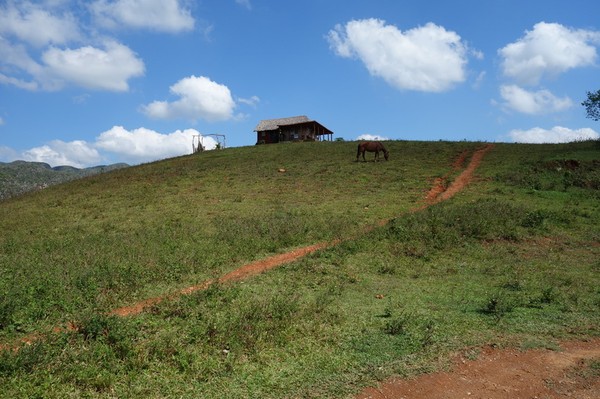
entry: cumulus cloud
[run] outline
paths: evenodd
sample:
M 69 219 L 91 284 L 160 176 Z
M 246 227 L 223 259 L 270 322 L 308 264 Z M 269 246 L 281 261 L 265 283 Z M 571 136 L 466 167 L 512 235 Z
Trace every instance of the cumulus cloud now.
M 509 137 L 515 142 L 524 143 L 564 143 L 582 140 L 596 140 L 600 139 L 600 134 L 592 129 L 590 128 L 575 129 L 575 130 L 560 126 L 556 126 L 549 130 L 537 127 L 527 130 L 513 130 L 509 133 Z
M 5 71 L 13 73 L 24 73 L 32 76 L 39 75 L 43 69 L 29 54 L 26 47 L 20 44 L 14 44 L 0 36 L 0 66 L 6 66 Z M 3 79 L 4 83 L 14 84 L 19 87 L 26 86 L 24 79 L 19 78 L 12 76 L 2 75 L 6 77 Z M 33 83 L 36 88 L 38 83 Z
M 113 1 L 105 0 L 98 0 L 89 5 L 92 12 L 102 26 L 112 29 L 124 26 L 134 28 L 140 28 L 172 33 L 193 30 L 195 22 L 191 15 L 191 11 L 183 6 L 182 1 L 176 0 L 117 0 Z
M 362 134 L 357 137 L 356 140 L 375 141 L 385 141 L 390 139 L 388 138 L 380 135 L 368 134 Z
M 41 5 L 32 3 L 27 1 L 17 3 L 11 2 L 0 7 L 0 34 L 10 37 L 12 36 L 33 46 L 40 47 L 50 44 L 63 44 L 81 37 L 81 33 L 76 18 L 70 13 L 66 12 L 60 13 L 54 10 L 45 8 Z
M 95 143 L 96 147 L 108 152 L 118 155 L 121 159 L 136 163 L 150 161 L 188 154 L 192 152 L 193 137 L 201 134 L 195 129 L 178 130 L 168 134 L 164 134 L 145 128 L 140 128 L 129 131 L 121 126 L 115 126 L 110 129 L 100 134 Z M 205 148 L 209 150 L 216 148 L 216 141 L 209 137 L 203 137 L 202 141 Z
M 101 162 L 101 157 L 97 150 L 91 145 L 84 141 L 79 140 L 70 142 L 66 142 L 58 140 L 54 140 L 48 144 L 30 149 L 26 151 L 22 154 L 22 158 L 27 161 L 42 162 L 55 166 L 67 165 L 80 168 L 97 164 Z
M 366 67 L 371 75 L 381 77 L 389 84 L 399 89 L 433 92 L 441 92 L 449 89 L 465 80 L 468 49 L 458 34 L 431 23 L 404 32 L 392 25 L 386 25 L 385 21 L 377 19 L 352 20 L 344 26 L 338 25 L 326 35 L 331 48 L 338 56 L 348 58 L 358 58 Z
M 90 89 L 114 91 L 125 91 L 129 90 L 128 79 L 144 75 L 145 67 L 143 61 L 137 57 L 135 53 L 125 45 L 112 41 L 107 41 L 99 47 L 87 46 L 72 49 L 68 48 L 64 49 L 52 45 L 43 52 L 39 61 L 32 58 L 25 45 L 12 43 L 0 36 L 0 66 L 5 65 L 5 71 L 10 71 L 11 75 L 0 73 L 0 83 L 11 85 L 28 90 L 58 90 L 68 85 L 76 85 Z
M 559 98 L 554 95 L 548 90 L 530 91 L 524 89 L 516 85 L 504 85 L 500 87 L 500 94 L 504 101 L 504 108 L 511 109 L 523 113 L 533 115 L 545 114 L 563 111 L 573 106 L 573 101 L 568 97 Z
M 27 90 L 59 90 L 67 86 L 74 85 L 89 89 L 124 92 L 129 90 L 129 80 L 143 75 L 145 70 L 144 62 L 128 47 L 112 39 L 107 39 L 96 29 L 112 25 L 140 29 L 150 29 L 162 32 L 175 33 L 194 29 L 195 22 L 186 0 L 96 0 L 84 7 L 76 8 L 81 13 L 76 15 L 71 1 L 59 0 L 31 1 L 11 1 L 0 3 L 0 84 L 10 85 Z M 82 25 L 82 18 L 91 16 L 103 24 L 88 26 Z
M 546 76 L 553 77 L 570 69 L 594 64 L 597 58 L 596 49 L 594 45 L 600 43 L 600 32 L 580 29 L 571 29 L 560 24 L 540 22 L 534 26 L 533 31 L 527 31 L 523 37 L 499 50 L 499 54 L 502 58 L 502 68 L 504 75 L 513 79 L 522 84 L 534 85 L 539 83 L 542 78 Z
M 43 71 L 39 74 L 45 85 L 49 87 L 62 87 L 63 84 L 68 83 L 91 89 L 114 91 L 125 91 L 129 89 L 128 80 L 134 77 L 143 76 L 145 68 L 144 63 L 127 46 L 111 41 L 106 43 L 103 49 L 87 46 L 75 49 L 60 49 L 53 47 L 42 54 L 44 65 Z
M 66 165 L 81 168 L 95 166 L 108 163 L 123 162 L 130 164 L 136 164 L 189 154 L 193 153 L 193 143 L 201 142 L 205 150 L 211 150 L 216 148 L 217 142 L 213 137 L 203 135 L 195 129 L 186 129 L 164 134 L 143 127 L 132 130 L 128 130 L 121 126 L 116 126 L 98 135 L 94 143 L 79 140 L 68 142 L 55 140 L 43 145 L 20 152 L 5 146 L 0 146 L 0 161 L 9 162 L 19 159 L 36 162 L 44 162 L 54 166 Z
M 228 87 L 217 83 L 204 76 L 190 76 L 179 81 L 170 87 L 170 92 L 174 95 L 180 98 L 174 102 L 160 101 L 155 101 L 147 105 L 141 106 L 141 111 L 150 117 L 160 119 L 175 119 L 182 118 L 194 121 L 201 119 L 208 121 L 219 121 L 231 119 L 233 116 L 233 111 L 235 107 L 235 103 Z

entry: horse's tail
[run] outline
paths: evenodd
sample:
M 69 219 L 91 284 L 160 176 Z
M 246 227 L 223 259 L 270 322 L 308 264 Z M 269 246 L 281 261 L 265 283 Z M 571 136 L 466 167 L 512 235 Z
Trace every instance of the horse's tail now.
M 357 156 L 356 154 L 357 161 L 359 157 L 361 152 L 361 145 L 363 144 L 359 143 L 357 149 Z

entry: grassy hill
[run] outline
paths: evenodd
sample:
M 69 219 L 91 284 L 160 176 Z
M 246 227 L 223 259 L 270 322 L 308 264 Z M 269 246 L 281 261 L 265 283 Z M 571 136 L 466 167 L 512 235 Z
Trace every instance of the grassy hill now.
M 600 144 L 596 141 L 559 145 L 496 144 L 476 172 L 476 180 L 452 199 L 418 210 L 437 178 L 449 183 L 461 172 L 455 161 L 481 147 L 481 142 L 388 142 L 390 162 L 355 162 L 356 142 L 336 142 L 270 145 L 206 152 L 96 175 L 0 202 L 0 343 L 12 348 L 19 339 L 43 336 L 17 351 L 3 350 L 0 355 L 0 397 L 192 397 L 219 398 L 344 397 L 359 387 L 392 374 L 408 375 L 442 366 L 451 352 L 484 344 L 535 346 L 552 346 L 557 340 L 598 336 L 600 296 L 600 230 Z M 107 315 L 111 310 L 222 276 L 248 262 L 310 244 L 342 238 L 342 243 L 243 282 L 212 285 L 209 289 L 156 304 L 140 315 L 122 318 Z M 53 332 L 54 327 L 76 325 L 75 332 Z

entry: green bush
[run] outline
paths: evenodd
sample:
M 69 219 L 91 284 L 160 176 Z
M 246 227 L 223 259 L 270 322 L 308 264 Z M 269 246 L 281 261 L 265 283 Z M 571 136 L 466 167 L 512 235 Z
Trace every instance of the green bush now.
M 433 249 L 439 250 L 450 247 L 459 246 L 474 242 L 501 240 L 516 241 L 527 233 L 523 228 L 536 228 L 541 226 L 547 215 L 544 211 L 529 211 L 525 208 L 492 198 L 493 199 L 482 199 L 466 204 L 440 204 L 429 208 L 423 212 L 412 214 L 405 217 L 392 220 L 389 225 L 387 232 L 389 238 L 405 243 L 407 253 L 415 252 L 414 248 L 424 247 L 428 250 Z

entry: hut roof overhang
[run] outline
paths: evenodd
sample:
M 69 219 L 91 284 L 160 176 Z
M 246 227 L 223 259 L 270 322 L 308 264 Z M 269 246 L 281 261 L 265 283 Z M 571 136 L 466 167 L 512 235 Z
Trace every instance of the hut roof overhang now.
M 282 127 L 285 126 L 297 125 L 301 124 L 312 123 L 316 124 L 323 128 L 328 134 L 334 133 L 316 121 L 310 119 L 306 116 L 296 116 L 294 117 L 279 118 L 277 119 L 261 120 L 255 129 L 256 132 L 277 130 Z

